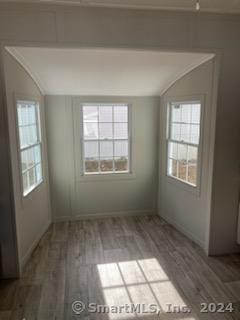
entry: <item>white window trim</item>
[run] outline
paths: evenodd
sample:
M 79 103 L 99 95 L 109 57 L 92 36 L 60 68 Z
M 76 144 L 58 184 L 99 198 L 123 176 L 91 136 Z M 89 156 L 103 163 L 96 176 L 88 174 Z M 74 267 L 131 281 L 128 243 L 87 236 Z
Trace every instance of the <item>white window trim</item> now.
M 165 148 L 164 171 L 164 175 L 167 180 L 171 183 L 178 187 L 190 192 L 200 197 L 201 189 L 202 166 L 202 162 L 203 138 L 204 123 L 205 103 L 205 97 L 204 93 L 199 95 L 194 95 L 178 97 L 169 97 L 164 101 L 164 105 L 166 109 L 165 124 Z M 200 130 L 200 134 L 198 148 L 198 154 L 197 177 L 197 186 L 191 184 L 176 177 L 172 176 L 168 174 L 168 142 L 170 119 L 169 115 L 170 105 L 175 104 L 185 104 L 195 103 L 200 101 L 201 107 Z M 190 145 L 187 142 L 186 145 Z
M 26 199 L 36 190 L 44 183 L 44 169 L 43 148 L 42 135 L 42 131 L 41 124 L 42 126 L 41 111 L 41 103 L 39 98 L 23 94 L 18 94 L 14 93 L 14 108 L 15 126 L 16 130 L 17 146 L 17 158 L 18 164 L 19 178 L 21 197 L 22 201 Z M 37 105 L 38 105 L 38 115 L 37 113 L 38 121 L 38 127 L 39 143 L 36 145 L 40 145 L 41 158 L 42 172 L 42 178 L 40 182 L 39 182 L 31 188 L 29 188 L 27 193 L 24 194 L 23 181 L 22 173 L 21 160 L 21 151 L 19 131 L 18 121 L 17 104 L 19 101 L 28 102 L 32 102 Z M 30 148 L 31 147 L 26 147 L 26 149 Z M 33 147 L 33 145 L 30 146 Z
M 132 108 L 131 104 L 124 102 L 121 103 L 117 102 L 95 102 L 89 103 L 91 102 L 87 102 L 85 103 L 81 103 L 80 106 L 80 131 L 81 139 L 80 137 L 81 151 L 81 175 L 84 179 L 86 178 L 94 181 L 95 180 L 99 178 L 97 177 L 103 177 L 107 179 L 109 179 L 109 177 L 120 177 L 124 179 L 125 178 L 129 178 L 130 174 L 132 177 Z M 95 105 L 100 106 L 120 106 L 124 105 L 128 107 L 128 138 L 123 140 L 128 140 L 128 170 L 126 171 L 121 171 L 100 172 L 86 173 L 84 164 L 85 160 L 84 153 L 84 130 L 83 111 L 83 107 L 88 105 L 91 106 Z M 100 139 L 96 139 L 97 142 Z

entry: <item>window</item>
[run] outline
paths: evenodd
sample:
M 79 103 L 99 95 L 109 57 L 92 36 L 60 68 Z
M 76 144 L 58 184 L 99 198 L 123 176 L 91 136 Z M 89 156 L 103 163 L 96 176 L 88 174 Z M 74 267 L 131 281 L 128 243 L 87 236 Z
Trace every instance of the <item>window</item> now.
M 201 102 L 190 102 L 188 103 L 170 103 L 169 108 L 168 119 L 169 123 L 168 128 L 168 155 L 167 174 L 186 183 L 196 187 L 198 182 L 198 161 L 199 149 L 200 133 L 201 111 Z
M 41 141 L 40 123 L 39 120 L 39 107 L 38 103 L 30 101 L 17 101 L 17 114 L 19 134 L 20 155 L 21 161 L 21 171 L 22 179 L 23 195 L 25 196 L 43 181 L 42 171 Z
M 83 142 L 82 148 L 83 152 L 83 170 L 84 174 L 97 174 L 120 173 L 125 173 L 130 171 L 129 142 L 129 109 L 128 105 L 114 105 L 82 105 L 82 112 Z

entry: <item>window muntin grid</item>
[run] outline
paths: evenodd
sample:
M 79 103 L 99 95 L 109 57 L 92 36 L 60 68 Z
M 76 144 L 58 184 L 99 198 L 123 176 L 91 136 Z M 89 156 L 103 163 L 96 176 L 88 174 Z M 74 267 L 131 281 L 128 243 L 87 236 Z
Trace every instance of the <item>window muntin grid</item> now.
M 125 173 L 130 172 L 130 151 L 129 106 L 125 104 L 100 104 L 94 105 L 85 104 L 81 106 L 82 128 L 82 133 L 83 173 L 86 174 L 97 174 L 120 173 Z
M 198 185 L 198 169 L 199 147 L 200 136 L 201 110 L 201 103 L 197 100 L 196 102 L 176 103 L 172 103 L 169 105 L 168 130 L 168 138 L 167 145 L 168 143 L 167 164 L 167 175 L 182 181 L 195 187 Z
M 22 188 L 23 196 L 25 196 L 37 187 L 43 180 L 42 167 L 41 142 L 41 138 L 39 110 L 39 104 L 33 101 L 22 101 L 18 100 L 17 103 L 17 118 L 19 138 L 20 158 L 22 182 Z

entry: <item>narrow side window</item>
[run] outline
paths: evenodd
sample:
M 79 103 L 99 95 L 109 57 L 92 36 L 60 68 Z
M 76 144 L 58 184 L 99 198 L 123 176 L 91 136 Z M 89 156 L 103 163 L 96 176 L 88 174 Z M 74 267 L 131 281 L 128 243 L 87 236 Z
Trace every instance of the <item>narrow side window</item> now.
M 25 196 L 30 192 L 36 188 L 43 180 L 42 165 L 42 156 L 41 133 L 39 111 L 39 103 L 32 101 L 17 101 L 17 117 L 19 137 L 19 142 L 20 162 L 22 181 L 22 188 L 23 196 Z
M 201 102 L 197 101 L 197 102 L 169 103 L 167 143 L 168 144 L 167 165 L 167 175 L 177 179 L 192 186 L 197 187 L 198 183 L 199 157 L 200 129 L 201 121 Z

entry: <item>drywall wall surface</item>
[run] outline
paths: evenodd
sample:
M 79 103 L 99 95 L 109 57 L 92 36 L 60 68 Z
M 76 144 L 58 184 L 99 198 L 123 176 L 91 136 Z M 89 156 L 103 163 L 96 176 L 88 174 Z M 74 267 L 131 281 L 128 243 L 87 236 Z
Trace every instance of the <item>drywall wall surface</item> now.
M 14 191 L 14 197 L 17 233 L 19 257 L 20 261 L 20 268 L 25 263 L 31 251 L 37 243 L 42 235 L 46 230 L 49 225 L 51 220 L 49 194 L 47 159 L 46 146 L 45 127 L 45 122 L 43 98 L 40 93 L 38 88 L 29 75 L 6 51 L 4 54 L 4 61 L 7 99 L 9 128 L 12 170 Z M 42 148 L 43 168 L 44 180 L 38 187 L 25 197 L 22 196 L 20 166 L 19 156 L 18 133 L 16 125 L 16 100 L 19 95 L 23 99 L 33 99 L 40 102 L 40 113 L 42 133 Z
M 4 97 L 5 97 L 5 88 L 3 74 L 1 74 L 0 79 L 0 153 L 0 223 L 0 278 L 13 278 L 19 275 L 18 255 L 16 234 L 15 213 L 13 200 L 13 194 L 12 177 L 10 157 L 9 139 L 7 117 L 7 109 Z M 0 68 L 3 69 L 3 61 L 1 58 L 0 64 Z
M 217 108 L 216 131 L 214 164 L 213 173 L 213 187 L 211 209 L 211 223 L 209 249 L 209 253 L 218 255 L 231 252 L 240 251 L 240 247 L 237 243 L 238 207 L 239 206 L 240 186 L 240 126 L 239 122 L 240 116 L 240 92 L 239 88 L 240 82 L 240 64 L 235 60 L 236 54 L 240 55 L 240 50 L 237 49 L 233 51 L 227 49 L 224 53 L 224 58 L 221 65 L 221 70 Z
M 120 215 L 136 213 L 156 213 L 157 172 L 158 170 L 157 160 L 158 122 L 159 98 L 151 97 L 80 97 L 58 96 L 46 96 L 46 116 L 49 162 L 50 181 L 53 213 L 56 220 L 75 218 L 83 216 L 116 214 Z M 82 176 L 81 167 L 82 167 L 81 158 L 80 105 L 83 103 L 129 103 L 131 110 L 131 116 L 130 125 L 132 133 L 132 174 L 119 174 L 111 176 L 107 175 L 95 176 Z
M 183 77 L 174 84 L 161 98 L 161 104 L 160 119 L 161 123 L 160 140 L 160 157 L 159 198 L 158 203 L 160 215 L 175 225 L 206 249 L 207 247 L 207 235 L 210 212 L 209 183 L 209 178 L 211 178 L 210 157 L 210 141 L 209 137 L 211 133 L 212 97 L 213 71 L 213 61 L 209 61 Z M 199 164 L 201 173 L 199 183 L 200 189 L 194 188 L 167 176 L 167 167 L 166 163 L 167 155 L 167 145 L 166 141 L 167 137 L 167 110 L 169 102 L 180 101 L 190 101 L 198 99 L 202 99 L 202 144 L 201 159 Z
M 239 197 L 240 129 L 239 123 L 240 83 L 240 15 L 216 14 L 210 14 L 201 12 L 179 12 L 155 10 L 143 10 L 108 8 L 98 8 L 41 4 L 32 4 L 0 3 L 0 40 L 2 44 L 72 47 L 78 46 L 85 47 L 118 47 L 148 49 L 163 49 L 172 50 L 217 52 L 221 56 L 220 65 L 220 79 L 217 102 L 216 137 L 215 144 L 214 171 L 212 187 L 212 195 L 209 252 L 215 254 L 239 251 L 236 242 L 237 222 Z

